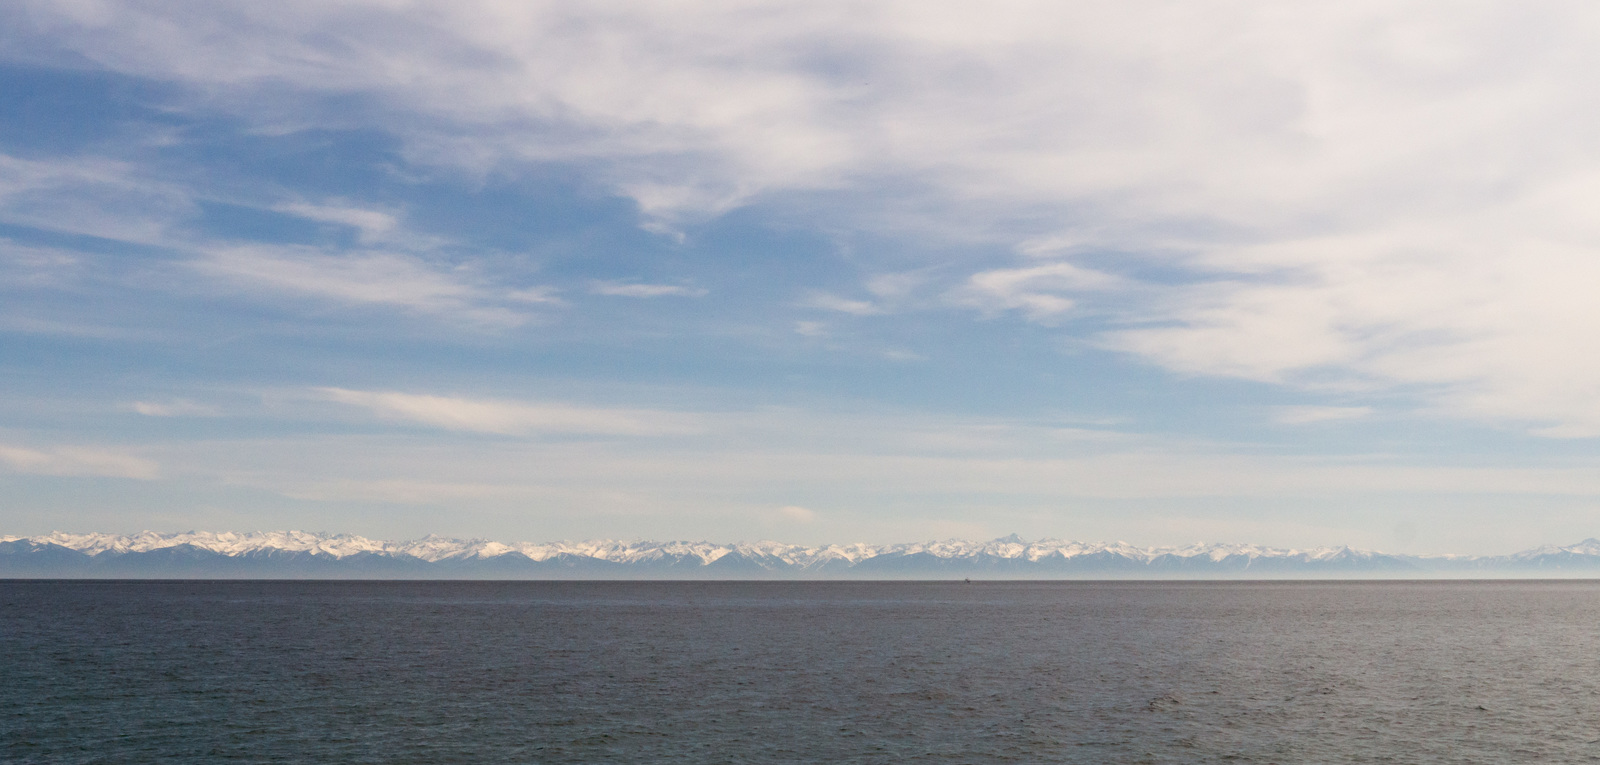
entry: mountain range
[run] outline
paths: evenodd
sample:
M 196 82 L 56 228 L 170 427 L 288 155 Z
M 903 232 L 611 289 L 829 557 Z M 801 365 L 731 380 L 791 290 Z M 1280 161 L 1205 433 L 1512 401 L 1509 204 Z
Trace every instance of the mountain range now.
M 750 543 L 606 541 L 519 543 L 429 537 L 403 541 L 379 541 L 353 535 L 297 532 L 143 532 L 131 535 L 55 533 L 33 537 L 0 536 L 0 578 L 521 579 L 945 579 L 977 577 L 1015 579 L 1432 578 L 1600 577 L 1600 539 L 1563 547 L 1547 546 L 1502 556 L 1400 555 L 1338 547 L 1288 549 L 1242 544 L 1196 544 L 1179 547 L 1140 547 L 1123 543 L 1086 543 L 1048 539 L 1028 542 L 1015 535 L 983 542 L 953 540 L 920 543 L 807 546 L 766 541 Z

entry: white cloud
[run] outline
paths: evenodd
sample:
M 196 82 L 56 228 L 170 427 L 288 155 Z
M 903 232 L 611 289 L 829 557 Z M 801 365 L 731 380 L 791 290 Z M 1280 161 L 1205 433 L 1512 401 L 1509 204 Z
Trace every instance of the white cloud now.
M 707 290 L 677 285 L 647 284 L 600 281 L 593 281 L 590 288 L 591 293 L 599 295 L 644 298 L 667 296 L 701 297 L 707 294 Z
M 547 296 L 526 291 L 501 294 L 479 285 L 463 271 L 439 268 L 416 256 L 383 252 L 361 252 L 350 254 L 331 254 L 314 248 L 287 246 L 240 246 L 214 249 L 192 264 L 199 271 L 246 286 L 268 288 L 355 304 L 386 305 L 488 325 L 516 325 L 526 320 L 523 314 L 495 304 L 498 298 L 527 302 L 550 302 Z
M 1070 235 L 1055 235 L 1037 237 L 1022 241 L 1015 246 L 1015 250 L 1020 254 L 1032 257 L 1046 257 L 1057 256 L 1064 252 L 1072 249 L 1085 243 L 1081 237 Z
M 398 221 L 394 214 L 354 206 L 325 204 L 319 205 L 302 202 L 280 204 L 272 209 L 312 220 L 349 226 L 358 230 L 363 241 L 380 241 L 397 229 Z
M 1114 276 L 1062 262 L 1045 265 L 984 271 L 971 276 L 963 287 L 953 292 L 951 296 L 955 302 L 989 312 L 1005 310 L 1020 310 L 1034 321 L 1046 321 L 1073 308 L 1075 302 L 1062 294 L 1111 289 L 1122 285 L 1123 281 Z
M 514 435 L 547 434 L 581 434 L 634 436 L 677 435 L 697 432 L 702 427 L 693 415 L 650 410 L 585 407 L 558 403 L 540 403 L 427 395 L 385 391 L 361 391 L 336 388 L 319 388 L 314 392 L 324 399 L 362 408 L 386 419 L 414 422 L 448 430 Z
M 130 408 L 139 414 L 154 417 L 212 417 L 220 415 L 220 410 L 214 406 L 202 404 L 184 399 L 176 399 L 165 402 L 137 401 L 131 404 Z
M 31 160 L 0 154 L 0 221 L 49 230 L 143 243 L 165 243 L 175 222 L 192 215 L 195 209 L 189 193 L 171 184 L 145 177 L 135 164 L 98 157 L 78 157 Z
M 1303 386 L 1337 385 L 1349 389 L 1400 387 L 1422 391 L 1433 408 L 1454 416 L 1525 423 L 1544 435 L 1600 434 L 1600 358 L 1593 339 L 1600 326 L 1600 310 L 1586 286 L 1600 282 L 1600 248 L 1552 238 L 1555 226 L 1505 237 L 1481 230 L 1497 223 L 1461 219 L 1450 233 L 1430 226 L 1355 236 L 1335 236 L 1218 253 L 1211 257 L 1238 271 L 1274 270 L 1264 275 L 1171 289 L 1150 317 L 1153 325 L 1107 334 L 1106 343 L 1187 373 L 1233 376 Z M 1552 199 L 1544 212 L 1578 213 Z
M 150 480 L 159 477 L 159 466 L 153 461 L 119 452 L 94 448 L 72 447 L 57 447 L 42 450 L 10 445 L 0 445 L 0 464 L 17 473 L 56 476 L 86 476 L 123 478 Z
M 517 302 L 558 305 L 564 302 L 558 296 L 558 289 L 548 286 L 540 286 L 530 288 L 515 290 L 506 293 L 506 298 Z
M 794 330 L 798 334 L 807 337 L 817 338 L 826 336 L 828 333 L 828 328 L 824 323 L 812 321 L 799 321 L 795 323 Z
M 9 288 L 65 287 L 73 283 L 82 271 L 82 258 L 74 253 L 48 248 L 32 247 L 18 244 L 11 240 L 0 238 L 0 285 Z
M 1285 424 L 1306 424 L 1367 418 L 1375 412 L 1371 407 L 1359 406 L 1310 406 L 1292 406 L 1278 407 L 1274 412 L 1274 421 Z
M 882 314 L 886 312 L 882 307 L 867 301 L 854 300 L 822 292 L 815 292 L 806 297 L 799 305 L 806 307 L 838 312 L 858 316 L 868 316 Z
M 777 513 L 782 519 L 789 521 L 803 523 L 808 523 L 813 522 L 816 518 L 816 513 L 809 509 L 801 506 L 791 505 L 778 508 Z
M 1591 207 L 1600 190 L 1600 112 L 1591 108 L 1600 10 L 1588 3 L 1241 2 L 1222 5 L 1148 1 L 734 5 L 707 2 L 594 4 L 465 2 L 428 6 L 319 1 L 191 6 L 35 3 L 14 17 L 18 49 L 39 59 L 80 57 L 121 73 L 180 81 L 260 125 L 349 122 L 349 109 L 317 116 L 318 97 L 284 106 L 285 92 L 361 94 L 412 159 L 488 172 L 546 160 L 582 165 L 597 182 L 633 197 L 658 229 L 793 191 L 826 226 L 880 225 L 929 240 L 989 243 L 1039 258 L 1093 246 L 1179 265 L 1183 278 L 1151 283 L 1106 311 L 1125 327 L 1100 342 L 1175 370 L 1294 384 L 1405 388 L 1455 416 L 1521 422 L 1548 434 L 1600 433 L 1600 320 L 1584 287 L 1595 283 L 1600 235 Z M 957 299 L 987 312 L 1014 310 L 1045 323 L 1073 310 L 1079 289 L 1055 262 L 1036 270 L 977 265 Z M 145 215 L 98 217 L 79 191 L 24 203 L 0 181 L 0 200 L 18 217 L 52 221 L 166 220 L 181 199 L 142 208 L 110 174 L 103 197 Z M 474 303 L 437 272 L 407 299 L 378 299 L 435 312 Z M 374 291 L 335 277 L 322 291 L 365 301 Z M 315 291 L 283 267 L 259 280 Z M 868 312 L 882 307 L 840 298 L 832 310 Z M 28 177 L 32 166 L 13 163 L 0 171 Z
M 918 273 L 883 273 L 871 276 L 865 282 L 863 286 L 876 297 L 886 300 L 895 300 L 907 298 L 919 287 L 928 281 L 928 276 Z

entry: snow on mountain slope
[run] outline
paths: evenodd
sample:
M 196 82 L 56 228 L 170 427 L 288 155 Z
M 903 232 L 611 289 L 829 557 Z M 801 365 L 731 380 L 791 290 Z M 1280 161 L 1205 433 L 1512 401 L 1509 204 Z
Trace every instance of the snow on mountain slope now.
M 25 539 L 36 543 L 53 544 L 89 554 L 143 552 L 187 545 L 229 556 L 234 556 L 264 550 L 275 550 L 312 553 L 340 558 L 362 552 L 387 552 L 389 544 L 347 534 L 323 534 L 299 531 L 238 533 L 234 532 L 190 532 L 167 534 L 144 531 L 137 534 L 123 536 L 97 533 L 75 534 L 60 532 Z
M 1028 543 L 1015 536 L 982 542 L 951 540 L 880 545 L 857 544 L 810 547 L 770 541 L 728 544 L 686 541 L 653 542 L 647 541 L 592 540 L 579 542 L 508 543 L 429 536 L 414 540 L 380 541 L 354 535 L 290 531 L 264 532 L 205 532 L 161 533 L 146 531 L 131 535 L 54 533 L 31 537 L 0 537 L 0 541 L 21 540 L 64 547 L 89 554 L 143 552 L 186 545 L 230 556 L 268 550 L 293 551 L 341 558 L 361 552 L 413 557 L 430 562 L 493 558 L 516 552 L 537 562 L 564 554 L 628 564 L 693 561 L 706 566 L 730 554 L 804 568 L 835 560 L 851 564 L 883 555 L 905 556 L 922 553 L 948 559 L 987 557 L 1035 562 L 1054 557 L 1069 559 L 1084 555 L 1109 554 L 1145 563 L 1164 555 L 1182 558 L 1205 557 L 1215 561 L 1233 556 L 1323 559 L 1352 551 L 1342 547 L 1293 550 L 1246 545 L 1198 544 L 1181 547 L 1142 548 L 1124 543 L 1088 543 L 1048 539 Z M 1600 543 L 1589 540 L 1599 551 Z
M 578 542 L 516 543 L 432 536 L 402 541 L 374 540 L 355 535 L 299 531 L 162 533 L 146 531 L 130 535 L 55 532 L 33 537 L 0 536 L 0 543 L 17 542 L 63 547 L 92 556 L 146 553 L 185 546 L 230 557 L 286 552 L 309 554 L 320 560 L 338 561 L 362 554 L 387 560 L 466 565 L 493 560 L 545 562 L 589 561 L 643 571 L 680 571 L 686 569 L 742 571 L 764 570 L 776 573 L 836 572 L 874 561 L 866 570 L 888 572 L 954 565 L 1012 571 L 1083 570 L 1084 565 L 1174 571 L 1233 571 L 1271 566 L 1278 570 L 1357 570 L 1374 569 L 1485 570 L 1496 567 L 1600 569 L 1600 540 L 1592 539 L 1564 547 L 1546 546 L 1506 556 L 1401 556 L 1341 547 L 1289 549 L 1246 544 L 1199 543 L 1167 547 L 1139 547 L 1124 542 L 1090 543 L 1053 539 L 1026 541 L 1015 535 L 987 541 L 950 540 L 878 545 L 861 543 L 806 546 L 770 541 L 724 544 L 701 541 L 651 541 L 591 540 Z
M 1543 557 L 1592 556 L 1600 556 L 1600 540 L 1590 538 L 1573 545 L 1565 546 L 1547 545 L 1513 554 L 1511 558 L 1519 560 L 1531 560 Z

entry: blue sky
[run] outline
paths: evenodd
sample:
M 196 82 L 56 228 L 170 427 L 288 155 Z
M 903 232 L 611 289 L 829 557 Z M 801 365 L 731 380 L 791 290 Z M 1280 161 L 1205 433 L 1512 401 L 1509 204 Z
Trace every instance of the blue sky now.
M 306 528 L 392 538 L 436 534 L 534 540 L 593 537 L 893 541 L 1009 534 L 1164 544 L 1202 540 L 1491 553 L 1600 535 L 1600 308 L 1598 49 L 1599 15 L 1583 4 L 1233 3 L 1000 3 L 977 8 L 921 3 L 169 3 L 19 2 L 0 18 L 0 532 Z

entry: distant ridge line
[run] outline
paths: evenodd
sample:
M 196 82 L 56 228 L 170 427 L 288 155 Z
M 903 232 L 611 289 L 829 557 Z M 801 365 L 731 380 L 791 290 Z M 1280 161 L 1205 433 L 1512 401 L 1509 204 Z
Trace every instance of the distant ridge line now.
M 1563 547 L 1545 546 L 1505 556 L 1414 556 L 1338 547 L 1296 549 L 1225 543 L 1159 547 L 1049 539 L 1026 541 L 1016 535 L 981 542 L 954 540 L 876 545 L 862 543 L 807 546 L 768 541 L 732 543 L 593 540 L 580 542 L 514 543 L 432 536 L 402 541 L 375 540 L 355 535 L 297 531 L 144 533 L 130 535 L 54 533 L 30 537 L 0 536 L 0 578 L 219 578 L 748 579 L 932 579 L 977 576 L 1044 579 L 1600 577 L 1600 539 Z

